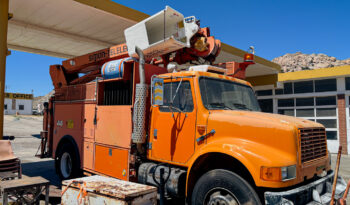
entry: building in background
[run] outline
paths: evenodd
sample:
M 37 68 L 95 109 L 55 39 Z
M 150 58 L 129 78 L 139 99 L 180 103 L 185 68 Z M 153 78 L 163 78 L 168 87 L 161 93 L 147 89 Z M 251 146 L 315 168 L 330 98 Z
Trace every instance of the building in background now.
M 17 114 L 24 115 L 30 115 L 32 114 L 33 96 L 32 94 L 11 93 L 10 93 L 5 93 L 4 108 L 4 114 L 11 115 Z
M 301 71 L 278 74 L 278 80 L 277 85 L 262 85 L 254 87 L 262 110 L 263 112 L 277 113 L 306 119 L 318 122 L 322 124 L 326 127 L 328 145 L 328 149 L 333 153 L 337 153 L 339 145 L 342 145 L 344 154 L 350 154 L 350 66 L 342 66 L 336 67 Z

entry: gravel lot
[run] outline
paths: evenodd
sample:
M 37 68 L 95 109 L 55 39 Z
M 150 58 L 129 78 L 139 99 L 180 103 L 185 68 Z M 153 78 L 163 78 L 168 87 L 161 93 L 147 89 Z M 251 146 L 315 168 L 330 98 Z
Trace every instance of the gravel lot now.
M 54 165 L 54 161 L 51 159 L 41 159 L 34 157 L 37 151 L 40 143 L 40 132 L 42 128 L 42 116 L 12 116 L 6 115 L 4 118 L 4 135 L 15 136 L 15 140 L 12 141 L 12 145 L 16 156 L 20 158 L 22 162 L 23 174 L 26 176 L 41 176 L 47 179 L 51 182 L 50 193 L 51 198 L 50 201 L 54 204 L 59 202 L 60 192 L 60 186 L 61 182 L 57 176 L 55 172 Z M 350 155 L 343 155 L 341 159 L 340 174 L 346 181 L 350 180 Z M 334 153 L 332 156 L 332 166 L 334 167 L 336 163 L 336 156 Z M 350 197 L 348 197 L 348 201 L 350 201 Z

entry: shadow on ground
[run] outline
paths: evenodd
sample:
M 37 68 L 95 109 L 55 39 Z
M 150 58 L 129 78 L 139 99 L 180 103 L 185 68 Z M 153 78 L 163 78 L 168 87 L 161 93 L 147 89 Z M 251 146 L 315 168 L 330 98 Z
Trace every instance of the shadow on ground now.
M 47 160 L 43 161 L 33 162 L 23 163 L 22 164 L 22 173 L 27 176 L 32 177 L 36 176 L 40 176 L 50 181 L 50 184 L 55 186 L 60 187 L 61 186 L 61 182 L 59 178 L 56 174 L 54 166 L 54 160 L 45 161 Z
M 22 163 L 22 171 L 23 175 L 30 177 L 40 176 L 50 181 L 50 201 L 49 199 L 50 204 L 60 204 L 61 198 L 60 200 L 61 188 L 61 181 L 57 175 L 55 171 L 54 162 L 54 160 L 45 160 L 41 161 L 33 162 Z M 44 196 L 40 197 L 43 201 L 44 197 Z
M 41 135 L 39 134 L 32 134 L 32 136 L 36 138 L 41 139 Z

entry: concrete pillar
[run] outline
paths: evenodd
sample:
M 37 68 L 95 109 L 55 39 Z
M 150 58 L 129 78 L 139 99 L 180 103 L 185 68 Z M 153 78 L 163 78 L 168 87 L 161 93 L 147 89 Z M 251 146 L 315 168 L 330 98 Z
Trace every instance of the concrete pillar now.
M 348 154 L 347 134 L 346 115 L 346 106 L 345 95 L 343 94 L 338 94 L 337 97 L 338 115 L 339 133 L 339 145 L 343 146 L 342 147 L 342 153 L 344 154 Z
M 6 59 L 7 53 L 8 55 L 7 44 L 7 34 L 8 22 L 9 0 L 0 0 L 0 139 L 2 139 L 3 135 L 3 129 L 4 109 L 4 98 L 5 78 Z

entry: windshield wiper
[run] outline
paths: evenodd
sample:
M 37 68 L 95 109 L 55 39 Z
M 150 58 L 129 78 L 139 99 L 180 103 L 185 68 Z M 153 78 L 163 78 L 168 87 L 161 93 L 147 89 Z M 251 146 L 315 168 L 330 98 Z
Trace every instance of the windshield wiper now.
M 239 109 L 247 110 L 252 111 L 252 109 L 248 108 L 245 104 L 235 103 L 233 103 L 234 106 Z
M 173 111 L 173 109 L 179 111 L 177 112 L 183 113 L 183 111 L 179 108 L 175 106 L 171 105 L 161 105 L 161 107 L 166 108 L 168 108 L 172 113 Z
M 224 108 L 231 110 L 235 110 L 232 108 L 227 106 L 223 103 L 210 103 L 208 104 L 210 107 L 214 106 Z

